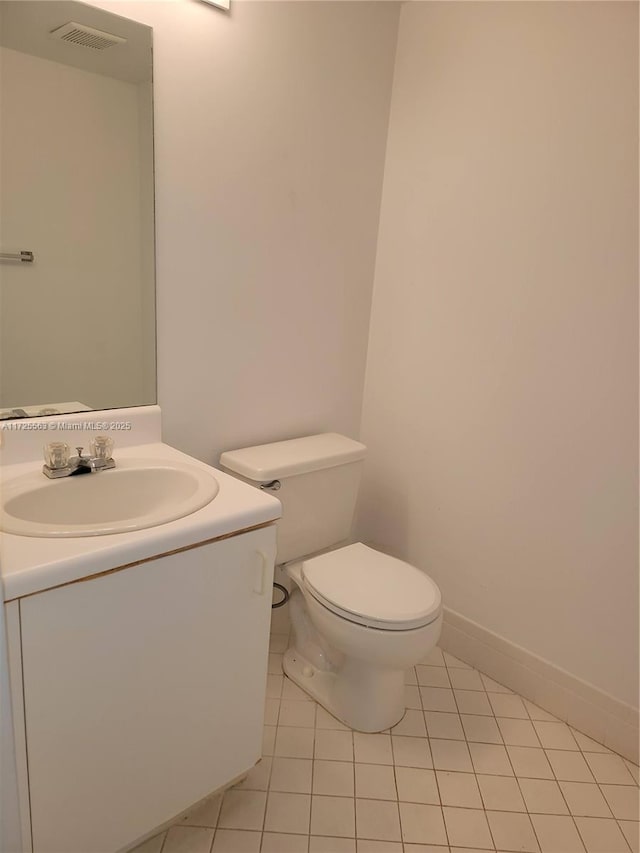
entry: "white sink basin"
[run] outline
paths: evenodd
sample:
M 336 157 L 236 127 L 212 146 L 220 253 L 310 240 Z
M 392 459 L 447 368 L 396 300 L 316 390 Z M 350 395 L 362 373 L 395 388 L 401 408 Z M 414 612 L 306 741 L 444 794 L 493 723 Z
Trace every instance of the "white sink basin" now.
M 190 515 L 212 501 L 220 490 L 217 480 L 206 471 L 179 461 L 129 460 L 117 461 L 117 468 L 96 473 L 77 475 L 50 481 L 40 472 L 29 473 L 4 484 L 1 493 L 0 527 L 4 532 L 36 537 L 65 537 L 96 536 L 137 530 L 163 524 Z

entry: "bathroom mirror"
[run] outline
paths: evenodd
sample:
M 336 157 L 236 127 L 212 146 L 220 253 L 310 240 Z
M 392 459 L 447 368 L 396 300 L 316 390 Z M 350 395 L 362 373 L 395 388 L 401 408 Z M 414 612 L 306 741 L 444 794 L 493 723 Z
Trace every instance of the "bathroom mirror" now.
M 0 5 L 0 337 L 0 418 L 153 404 L 156 400 L 152 62 L 152 32 L 150 27 L 81 3 L 58 0 L 1 0 Z

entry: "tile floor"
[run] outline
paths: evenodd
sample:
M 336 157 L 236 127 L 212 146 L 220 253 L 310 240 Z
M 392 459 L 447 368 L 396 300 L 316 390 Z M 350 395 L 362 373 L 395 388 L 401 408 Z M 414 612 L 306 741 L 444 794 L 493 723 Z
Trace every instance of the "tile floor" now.
M 213 799 L 166 832 L 144 843 L 134 853 L 448 853 L 472 853 L 479 850 L 538 853 L 638 853 L 639 804 L 638 768 L 467 665 L 437 649 L 407 674 L 405 718 L 388 733 L 364 734 L 348 730 L 282 675 L 281 662 L 288 635 L 272 634 L 262 760 L 242 783 Z

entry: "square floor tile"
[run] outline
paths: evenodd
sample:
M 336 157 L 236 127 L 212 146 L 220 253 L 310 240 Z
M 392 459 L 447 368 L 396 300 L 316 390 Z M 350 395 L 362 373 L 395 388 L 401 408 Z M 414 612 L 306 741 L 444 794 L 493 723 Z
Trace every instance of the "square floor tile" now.
M 214 835 L 214 830 L 180 825 L 171 827 L 168 831 L 164 843 L 163 850 L 169 853 L 209 853 Z
M 263 792 L 230 789 L 224 795 L 218 822 L 219 827 L 229 829 L 262 830 L 267 795 Z
M 274 751 L 277 728 L 276 726 L 265 725 L 263 728 L 262 751 L 262 756 L 272 756 Z
M 535 814 L 530 816 L 542 853 L 584 853 L 584 847 L 572 818 L 568 816 L 542 815 Z
M 317 706 L 316 711 L 316 728 L 336 730 L 349 731 L 348 727 L 345 724 L 338 720 L 321 706 Z
M 291 624 L 288 609 L 289 608 L 282 608 L 272 609 L 271 622 L 271 635 L 280 634 L 289 636 Z
M 460 847 L 450 847 L 449 850 L 453 853 L 485 853 L 478 848 Z M 445 853 L 441 847 L 430 847 L 417 849 L 413 853 Z M 405 847 L 406 853 L 411 853 L 410 847 Z M 499 851 L 499 853 L 504 853 L 506 851 Z M 511 853 L 508 850 L 507 853 Z
M 336 796 L 354 796 L 354 767 L 352 763 L 319 760 L 315 759 L 314 763 L 313 776 L 313 794 Z
M 519 747 L 509 746 L 507 750 L 515 772 L 516 776 L 521 777 L 545 779 L 553 779 L 554 775 L 544 750 L 540 748 Z
M 428 740 L 426 739 L 393 735 L 392 740 L 393 762 L 397 766 L 403 766 L 423 768 L 432 768 L 433 764 Z
M 435 738 L 464 740 L 465 736 L 459 715 L 454 713 L 427 711 L 423 713 L 426 721 L 426 729 L 430 738 Z
M 458 709 L 461 714 L 483 715 L 491 717 L 494 716 L 487 694 L 478 691 L 460 690 L 455 690 L 454 693 Z
M 611 812 L 603 795 L 597 784 L 589 783 L 560 781 L 559 785 L 569 808 L 570 813 L 575 816 L 611 817 Z
M 540 746 L 535 730 L 531 721 L 511 718 L 498 717 L 497 722 L 504 741 L 506 745 L 536 747 Z
M 494 718 L 486 716 L 462 714 L 461 719 L 467 741 L 474 742 L 495 743 L 502 744 L 502 738 L 496 722 Z
M 496 717 L 515 718 L 529 720 L 529 715 L 525 706 L 521 698 L 515 694 L 495 693 L 488 693 L 488 698 Z
M 419 685 L 431 687 L 449 688 L 451 686 L 447 671 L 445 667 L 417 665 L 416 669 L 417 677 L 417 681 Z
M 139 845 L 130 852 L 132 853 L 160 853 L 166 837 L 167 832 L 163 832 L 151 838 Z
M 451 668 L 474 669 L 470 665 L 464 662 L 458 658 L 446 652 L 445 651 L 443 656 L 446 666 Z
M 404 843 L 442 845 L 447 845 L 447 837 L 441 808 L 437 806 L 399 802 L 402 839 Z
M 275 740 L 274 755 L 282 757 L 313 758 L 314 730 L 303 728 L 278 726 Z
M 436 646 L 420 661 L 420 664 L 425 665 L 439 666 L 443 667 L 445 666 L 445 662 L 442 650 Z
M 271 634 L 269 641 L 269 650 L 271 653 L 282 654 L 287 650 L 289 642 L 287 634 Z
M 631 774 L 636 784 L 640 784 L 640 767 L 632 762 L 625 758 L 623 760 L 625 765 Z
M 434 770 L 408 767 L 401 767 L 395 766 L 395 773 L 397 790 L 399 801 L 439 805 L 440 801 Z
M 356 825 L 358 838 L 365 838 L 390 841 L 399 841 L 401 837 L 398 804 L 394 802 L 386 802 L 364 799 L 356 799 Z
M 245 779 L 233 786 L 237 789 L 264 791 L 268 789 L 272 765 L 272 757 L 263 757 L 249 772 Z
M 578 750 L 579 747 L 571 732 L 570 728 L 565 724 L 561 722 L 555 722 L 535 721 L 534 726 L 541 744 L 544 748 L 568 750 Z
M 628 853 L 628 848 L 623 834 L 616 821 L 612 819 L 577 817 L 575 821 L 585 847 L 588 853 Z
M 271 778 L 269 787 L 271 791 L 311 794 L 312 773 L 313 761 L 309 759 L 302 759 L 279 757 L 273 759 Z
M 433 765 L 435 769 L 467 772 L 473 772 L 473 765 L 472 765 L 468 747 L 466 743 L 450 740 L 446 740 L 430 739 L 430 744 L 433 760 Z
M 282 675 L 282 667 L 283 653 L 275 653 L 270 651 L 268 655 L 268 674 Z
M 471 846 L 481 849 L 494 849 L 486 815 L 483 810 L 461 808 L 443 807 L 444 816 L 449 843 L 453 846 L 467 847 Z
M 633 821 L 628 821 L 625 820 L 617 822 L 626 839 L 632 853 L 640 853 L 640 823 Z
M 469 743 L 469 747 L 475 772 L 484 774 L 514 776 L 514 772 L 505 747 L 501 745 L 478 743 Z
M 509 688 L 505 686 L 485 675 L 481 673 L 481 678 L 486 691 L 494 693 L 513 693 Z
M 633 786 L 607 785 L 602 785 L 601 789 L 608 803 L 615 818 L 620 819 L 640 821 L 640 803 L 639 799 L 640 791 L 637 787 Z
M 558 722 L 557 718 L 526 699 L 523 699 L 524 704 L 528 712 L 530 719 L 538 721 Z
M 451 689 L 428 687 L 420 687 L 420 693 L 424 710 L 453 712 L 457 712 L 457 707 L 454 697 L 454 693 Z
M 585 735 L 575 729 L 571 729 L 573 736 L 581 750 L 585 752 L 594 752 L 611 754 L 611 752 L 608 748 Z
M 349 798 L 314 795 L 312 799 L 311 822 L 311 835 L 324 835 L 340 837 L 355 837 L 355 821 L 354 800 Z
M 559 750 L 545 750 L 545 752 L 557 779 L 563 781 L 575 781 L 592 782 L 593 778 L 585 759 L 580 752 L 574 752 Z
M 355 764 L 355 795 L 359 798 L 367 798 L 379 800 L 397 800 L 394 766 L 369 764 Z
M 280 705 L 280 709 L 278 722 L 281 726 L 304 727 L 314 728 L 315 724 L 316 707 L 316 703 L 282 699 Z
M 311 835 L 309 839 L 309 853 L 356 853 L 356 842 L 355 838 L 342 838 L 318 836 Z
M 287 677 L 285 675 L 283 683 L 282 699 L 288 699 L 304 701 L 313 701 L 310 695 L 308 694 Z
M 442 804 L 448 806 L 471 808 L 483 808 L 475 774 L 471 773 L 444 771 L 437 771 L 436 775 Z
M 393 765 L 393 758 L 391 740 L 391 736 L 387 734 L 370 734 L 354 732 L 354 743 L 355 761 L 359 763 L 384 764 L 389 765 Z
M 311 796 L 306 794 L 270 792 L 268 798 L 264 827 L 265 831 L 281 833 L 308 834 L 311 803 Z
M 401 842 L 395 841 L 381 841 L 369 839 L 364 839 L 358 838 L 356 843 L 357 845 L 357 853 L 403 853 L 403 846 Z M 441 849 L 440 853 L 444 853 Z
M 450 680 L 453 688 L 464 690 L 475 690 L 484 692 L 485 688 L 478 672 L 470 669 L 449 669 L 448 671 Z
M 636 784 L 624 762 L 619 756 L 612 754 L 607 754 L 585 753 L 586 760 L 597 782 L 604 784 Z
M 216 833 L 212 849 L 212 853 L 258 853 L 260 846 L 262 837 L 261 833 L 256 831 L 226 830 L 218 829 Z
M 427 733 L 425 723 L 423 712 L 420 710 L 415 710 L 407 709 L 403 718 L 398 724 L 391 729 L 392 734 L 411 736 L 426 737 Z
M 266 689 L 266 696 L 269 698 L 280 698 L 282 693 L 284 677 L 281 675 L 276 675 L 270 674 L 267 676 Z
M 488 811 L 487 816 L 494 842 L 498 849 L 508 851 L 522 851 L 522 853 L 538 853 L 539 848 L 530 818 L 527 814 L 509 813 L 498 811 Z
M 280 705 L 280 700 L 275 698 L 267 698 L 265 702 L 264 725 L 277 725 Z
M 405 684 L 417 684 L 417 678 L 415 668 L 415 666 L 405 670 Z
M 528 811 L 532 813 L 555 814 L 570 814 L 557 781 L 552 780 L 532 779 L 520 778 L 519 783 Z
M 418 686 L 414 685 L 405 685 L 404 692 L 405 708 L 412 710 L 422 710 L 422 703 Z
M 197 808 L 190 812 L 182 819 L 181 824 L 195 826 L 215 828 L 217 823 L 222 803 L 222 795 L 220 794 L 208 799 Z M 264 761 L 271 759 L 262 759 Z
M 526 808 L 520 790 L 518 783 L 514 777 L 506 777 L 491 775 L 481 775 L 477 777 L 485 809 L 502 811 L 525 812 Z
M 353 761 L 353 736 L 351 731 L 332 730 L 316 729 L 315 736 L 315 750 L 314 757 L 317 759 L 347 761 Z
M 282 834 L 276 833 L 264 832 L 262 839 L 261 853 L 307 853 L 308 849 L 308 837 L 303 835 Z

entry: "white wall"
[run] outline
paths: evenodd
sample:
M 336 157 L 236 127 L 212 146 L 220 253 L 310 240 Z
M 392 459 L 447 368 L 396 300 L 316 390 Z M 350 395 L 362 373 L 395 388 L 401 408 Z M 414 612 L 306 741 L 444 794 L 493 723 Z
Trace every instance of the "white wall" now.
M 448 606 L 625 701 L 635 702 L 637 666 L 630 653 L 637 645 L 635 537 L 635 333 L 637 202 L 636 4 L 503 4 L 405 3 L 395 78 L 362 433 L 371 451 L 363 494 L 361 535 L 427 569 L 441 585 Z M 230 16 L 195 0 L 103 2 L 99 5 L 154 27 L 158 289 L 159 389 L 167 441 L 211 463 L 222 449 L 325 429 L 357 435 L 398 4 L 234 2 Z
M 363 537 L 422 567 L 439 583 L 447 606 L 623 701 L 638 706 L 637 432 L 638 130 L 638 5 L 630 3 L 482 3 L 404 3 L 401 16 L 387 153 L 361 438 L 370 447 L 359 532 Z
M 159 402 L 162 407 L 165 440 L 207 462 L 216 462 L 221 450 L 328 429 L 355 435 L 359 427 L 384 154 L 399 7 L 393 3 L 236 2 L 228 15 L 200 2 L 100 2 L 101 6 L 154 27 Z
M 149 157 L 141 157 L 140 137 L 144 137 L 139 110 L 139 86 L 3 47 L 0 52 L 2 115 L 2 143 L 0 163 L 2 186 L 2 250 L 29 249 L 35 253 L 35 264 L 2 264 L 0 359 L 2 370 L 0 408 L 76 399 L 95 409 L 154 402 L 156 381 L 152 371 L 142 369 L 145 350 L 153 351 L 153 329 L 144 324 L 144 316 L 153 318 L 151 292 L 153 275 L 141 258 L 141 215 L 152 188 L 143 184 Z M 148 280 L 141 286 L 142 273 Z

